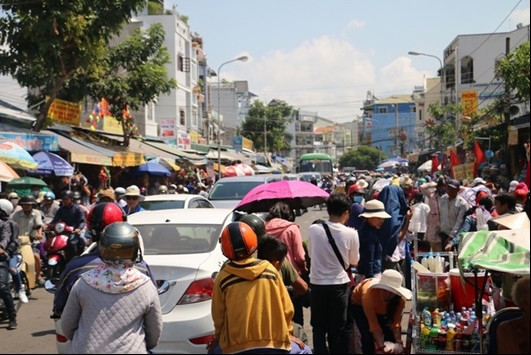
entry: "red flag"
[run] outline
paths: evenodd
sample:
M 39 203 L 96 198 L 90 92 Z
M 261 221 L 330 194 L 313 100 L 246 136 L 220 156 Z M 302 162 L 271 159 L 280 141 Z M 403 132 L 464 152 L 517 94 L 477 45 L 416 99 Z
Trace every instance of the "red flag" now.
M 487 161 L 487 160 L 482 149 L 477 141 L 475 141 L 474 144 L 474 154 L 475 158 L 474 169 L 474 176 L 478 176 L 478 169 L 481 164 Z
M 453 150 L 450 150 L 450 163 L 451 167 L 452 175 L 453 176 L 455 177 L 453 173 L 453 167 L 458 165 L 461 164 L 461 160 L 460 159 L 457 155 Z
M 435 156 L 432 156 L 432 161 L 431 172 L 432 174 L 438 171 L 439 166 L 440 164 L 437 155 L 433 155 Z

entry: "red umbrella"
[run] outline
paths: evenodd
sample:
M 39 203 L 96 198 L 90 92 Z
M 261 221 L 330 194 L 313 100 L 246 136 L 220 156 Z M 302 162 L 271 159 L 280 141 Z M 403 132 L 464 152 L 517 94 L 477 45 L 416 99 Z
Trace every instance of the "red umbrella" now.
M 314 185 L 309 182 L 297 180 L 282 180 L 278 181 L 259 185 L 248 192 L 235 208 L 237 210 L 249 213 L 266 212 L 276 203 L 281 201 L 286 203 L 294 209 L 298 209 L 305 208 L 324 203 L 329 195 L 326 191 Z

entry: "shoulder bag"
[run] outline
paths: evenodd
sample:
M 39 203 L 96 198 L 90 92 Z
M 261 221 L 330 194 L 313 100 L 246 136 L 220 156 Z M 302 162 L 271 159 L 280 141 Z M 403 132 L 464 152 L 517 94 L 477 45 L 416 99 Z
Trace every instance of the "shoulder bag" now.
M 328 239 L 341 266 L 347 273 L 348 276 L 350 280 L 349 284 L 349 288 L 351 288 L 355 285 L 355 281 L 351 270 L 350 265 L 345 269 L 345 264 L 343 259 L 332 236 L 329 228 L 327 224 L 326 223 L 322 223 L 324 229 L 327 235 Z

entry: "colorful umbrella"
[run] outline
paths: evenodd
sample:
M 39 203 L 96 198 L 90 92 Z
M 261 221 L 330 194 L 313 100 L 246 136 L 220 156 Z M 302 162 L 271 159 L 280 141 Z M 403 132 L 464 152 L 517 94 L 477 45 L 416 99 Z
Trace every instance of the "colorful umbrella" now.
M 44 175 L 50 175 L 54 174 L 57 176 L 72 176 L 74 172 L 73 166 L 64 159 L 58 155 L 50 152 L 43 151 L 36 153 L 32 156 L 38 164 L 38 170 L 28 171 L 33 174 Z
M 321 204 L 325 202 L 329 195 L 327 192 L 309 182 L 297 180 L 283 180 L 259 185 L 249 191 L 235 208 L 235 210 L 251 213 L 266 212 L 276 203 L 281 201 L 286 203 L 294 209 L 299 209 Z
M 160 164 L 154 161 L 149 161 L 145 163 L 140 165 L 136 168 L 135 175 L 138 175 L 136 176 L 147 174 L 151 176 L 162 176 L 169 177 L 171 176 L 171 172 L 166 168 Z
M 17 169 L 32 170 L 37 169 L 38 164 L 32 156 L 22 147 L 14 143 L 7 141 L 2 141 L 0 144 L 0 160 L 1 160 L 8 164 L 13 168 Z
M 8 164 L 2 161 L 0 161 L 0 181 L 8 182 L 15 178 L 18 178 L 19 176 Z
M 47 183 L 41 179 L 33 177 L 27 176 L 23 176 L 25 177 L 21 177 L 13 179 L 9 182 L 7 183 L 7 187 L 11 189 L 31 189 L 31 188 L 36 186 L 41 187 L 47 187 Z
M 463 235 L 460 241 L 458 263 L 460 269 L 469 268 L 478 268 L 517 274 L 529 274 L 530 270 L 530 247 L 529 228 L 525 229 L 503 230 L 470 232 Z

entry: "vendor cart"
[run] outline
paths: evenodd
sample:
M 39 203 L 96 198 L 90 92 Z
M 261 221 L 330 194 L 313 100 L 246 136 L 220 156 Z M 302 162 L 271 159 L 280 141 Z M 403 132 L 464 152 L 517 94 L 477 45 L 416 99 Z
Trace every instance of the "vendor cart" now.
M 495 271 L 521 275 L 530 274 L 529 229 L 513 230 L 482 231 L 465 233 L 461 236 L 456 269 L 447 270 L 441 274 L 427 275 L 412 268 L 412 279 L 413 297 L 412 318 L 408 335 L 411 345 L 411 353 L 486 353 L 487 345 L 489 340 L 485 333 L 485 324 L 477 318 L 475 332 L 471 332 L 472 338 L 467 340 L 475 342 L 466 346 L 461 342 L 457 348 L 454 340 L 454 346 L 442 346 L 440 338 L 436 343 L 426 343 L 425 339 L 426 334 L 422 335 L 423 310 L 426 305 L 437 306 L 446 307 L 444 298 L 439 298 L 445 294 L 439 290 L 450 280 L 452 292 L 461 287 L 471 289 L 467 297 L 473 296 L 473 307 L 476 315 L 483 314 L 483 301 L 488 284 L 489 273 Z M 430 300 L 426 293 L 435 292 L 435 298 Z M 451 299 L 462 301 L 459 296 L 454 294 Z M 423 257 L 425 253 L 415 254 L 418 258 Z M 451 254 L 443 254 L 446 258 L 452 259 Z M 431 278 L 432 282 L 425 282 Z M 430 341 L 435 340 L 431 336 Z

